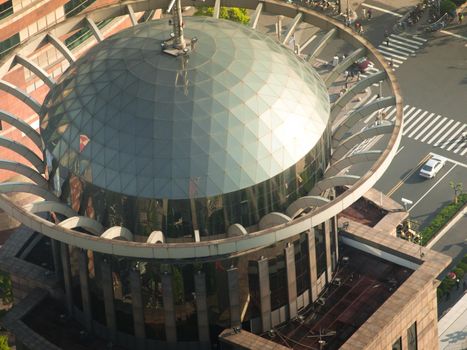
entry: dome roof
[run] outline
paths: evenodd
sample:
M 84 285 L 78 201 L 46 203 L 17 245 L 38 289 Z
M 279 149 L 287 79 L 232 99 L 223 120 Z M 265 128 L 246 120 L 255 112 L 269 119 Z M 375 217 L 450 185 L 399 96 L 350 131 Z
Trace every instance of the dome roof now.
M 329 99 L 324 83 L 313 68 L 298 58 L 289 50 L 265 35 L 247 27 L 228 21 L 202 17 L 186 18 L 185 38 L 198 38 L 195 50 L 186 57 L 172 57 L 162 52 L 160 44 L 170 36 L 171 28 L 166 21 L 153 21 L 124 30 L 96 45 L 68 69 L 46 99 L 41 119 L 41 132 L 48 151 L 71 172 L 101 188 L 138 197 L 176 199 L 211 196 L 239 190 L 265 181 L 287 169 L 306 155 L 319 140 L 328 123 L 329 113 Z

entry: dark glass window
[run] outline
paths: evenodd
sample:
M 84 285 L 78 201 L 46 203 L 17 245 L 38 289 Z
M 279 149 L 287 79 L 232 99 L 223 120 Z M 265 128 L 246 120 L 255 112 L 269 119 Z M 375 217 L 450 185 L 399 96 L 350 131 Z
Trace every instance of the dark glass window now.
M 271 309 L 274 310 L 286 304 L 287 304 L 288 284 L 287 285 L 286 267 L 284 255 L 279 255 L 275 258 L 269 259 L 268 263 L 269 269 L 270 288 L 271 294 Z
M 325 234 L 324 223 L 319 225 L 314 228 L 315 230 L 315 241 L 316 259 L 317 273 L 318 279 L 326 270 L 326 253 L 325 238 Z
M 71 0 L 64 5 L 65 13 L 66 17 L 68 18 L 73 16 L 77 14 L 96 1 L 94 0 Z
M 9 0 L 5 2 L 0 4 L 0 19 L 7 17 L 13 13 L 13 9 L 12 2 L 13 1 Z
M 19 44 L 20 40 L 20 38 L 19 33 L 17 33 L 15 34 L 9 38 L 1 42 L 0 43 L 0 58 L 6 55 L 12 49 L 17 45 Z
M 417 326 L 415 321 L 408 329 L 407 331 L 408 345 L 408 350 L 416 350 L 418 349 L 417 338 Z
M 300 235 L 300 239 L 294 242 L 295 262 L 296 275 L 297 295 L 301 295 L 306 290 L 310 288 L 310 284 L 309 279 L 310 276 L 309 271 L 309 263 L 308 246 L 307 235 L 303 233 Z
M 402 339 L 400 336 L 395 343 L 392 345 L 392 350 L 402 350 Z

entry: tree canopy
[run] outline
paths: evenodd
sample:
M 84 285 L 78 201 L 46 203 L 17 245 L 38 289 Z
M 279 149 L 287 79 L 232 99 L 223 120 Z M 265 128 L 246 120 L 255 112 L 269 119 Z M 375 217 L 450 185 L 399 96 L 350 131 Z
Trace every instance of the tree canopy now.
M 240 23 L 245 24 L 249 23 L 250 19 L 246 9 L 244 8 L 230 7 L 232 8 L 221 7 L 219 17 L 223 19 L 231 20 Z M 195 13 L 196 16 L 208 16 L 212 17 L 214 12 L 214 8 L 212 7 L 202 6 L 204 7 L 199 7 Z

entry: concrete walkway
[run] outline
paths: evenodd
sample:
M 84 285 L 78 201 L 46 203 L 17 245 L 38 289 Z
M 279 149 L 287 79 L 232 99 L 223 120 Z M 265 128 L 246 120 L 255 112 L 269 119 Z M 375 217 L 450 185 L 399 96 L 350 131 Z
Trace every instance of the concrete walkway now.
M 464 292 L 464 295 L 438 323 L 439 341 L 439 346 L 440 350 L 463 350 L 467 349 L 467 292 Z

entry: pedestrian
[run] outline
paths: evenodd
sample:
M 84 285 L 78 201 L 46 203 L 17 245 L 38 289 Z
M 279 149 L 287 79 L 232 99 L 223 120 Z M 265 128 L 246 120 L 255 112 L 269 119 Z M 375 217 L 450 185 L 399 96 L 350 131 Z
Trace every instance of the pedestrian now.
M 360 76 L 361 74 L 360 69 L 357 73 L 357 81 L 360 81 Z
M 462 24 L 463 18 L 463 13 L 461 12 L 459 12 L 458 17 L 459 24 Z
M 390 40 L 388 36 L 386 39 L 386 46 L 389 46 L 389 42 Z
M 362 12 L 363 14 L 362 18 L 366 18 L 366 8 L 363 8 Z
M 347 69 L 344 73 L 345 79 L 346 84 L 349 78 L 349 72 Z
M 363 27 L 364 26 L 360 25 L 359 30 L 360 30 L 359 33 L 360 34 L 362 35 L 364 31 L 363 32 Z
M 372 17 L 372 10 L 373 9 L 369 8 L 367 14 L 368 12 L 368 19 L 370 20 Z
M 458 291 L 460 288 L 460 280 L 458 277 L 456 280 L 456 287 Z
M 393 67 L 393 59 L 394 58 L 390 57 L 389 66 L 392 67 Z

